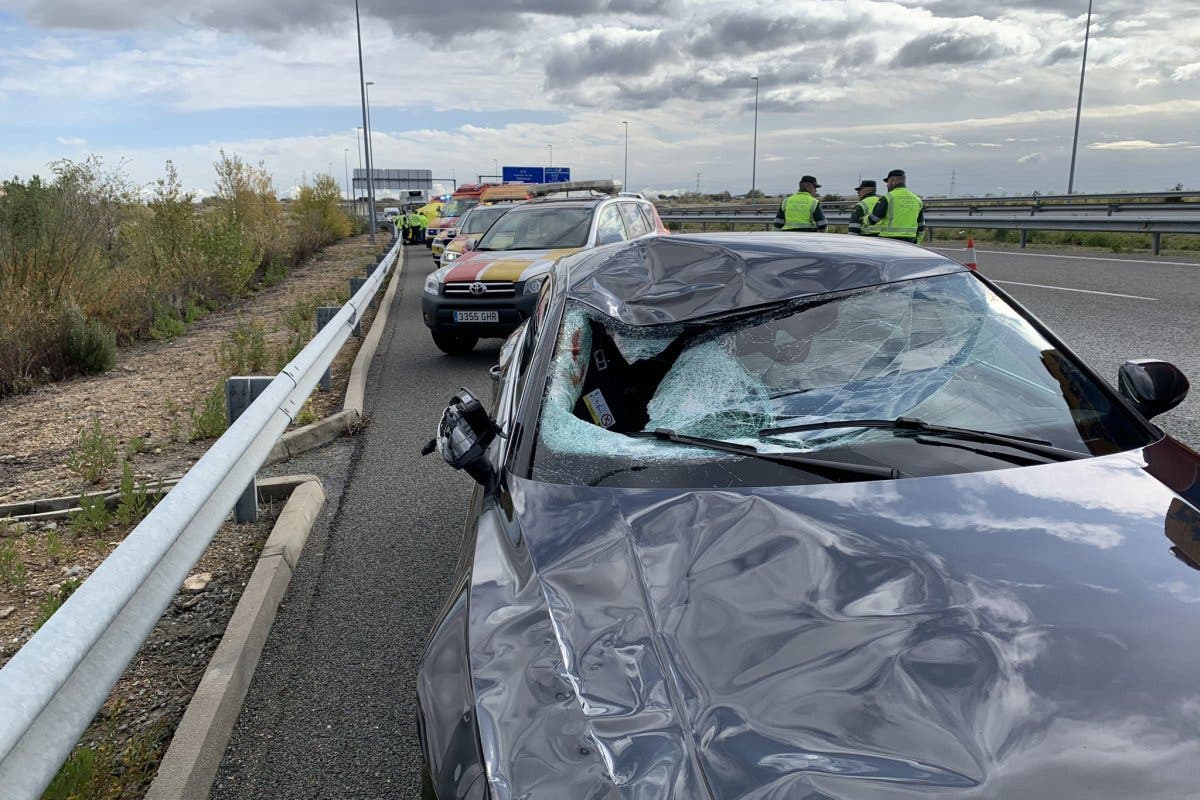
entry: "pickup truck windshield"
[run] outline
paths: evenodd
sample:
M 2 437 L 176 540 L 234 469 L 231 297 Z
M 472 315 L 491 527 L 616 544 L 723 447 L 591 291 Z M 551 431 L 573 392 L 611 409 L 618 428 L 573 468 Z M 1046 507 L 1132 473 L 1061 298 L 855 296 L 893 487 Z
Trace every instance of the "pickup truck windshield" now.
M 548 205 L 524 205 L 505 214 L 481 237 L 477 250 L 542 249 L 571 248 L 583 247 L 587 243 L 593 209 L 585 207 L 567 207 Z
M 442 218 L 455 218 L 460 216 L 478 204 L 478 200 L 471 198 L 453 198 L 445 203 L 440 213 Z
M 715 322 L 645 327 L 626 326 L 583 306 L 568 306 L 547 383 L 533 471 L 535 479 L 589 483 L 614 470 L 642 471 L 659 461 L 675 464 L 736 458 L 644 435 L 659 430 L 750 446 L 761 452 L 809 453 L 832 459 L 845 452 L 867 453 L 887 444 L 887 465 L 905 472 L 907 453 L 922 460 L 927 475 L 930 460 L 964 458 L 957 448 L 919 446 L 932 442 L 903 427 L 825 427 L 776 434 L 769 429 L 827 422 L 918 418 L 926 423 L 1030 438 L 1085 455 L 1113 453 L 1149 444 L 1147 429 L 1002 299 L 969 274 L 956 273 L 797 301 Z M 963 471 L 961 462 L 944 471 Z

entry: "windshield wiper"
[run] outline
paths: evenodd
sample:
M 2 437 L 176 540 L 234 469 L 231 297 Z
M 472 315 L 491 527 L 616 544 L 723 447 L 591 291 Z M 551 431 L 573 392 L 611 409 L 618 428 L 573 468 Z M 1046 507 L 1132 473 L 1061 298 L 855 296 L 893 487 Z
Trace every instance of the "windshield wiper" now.
M 842 428 L 877 428 L 918 432 L 927 436 L 916 438 L 923 443 L 939 444 L 930 437 L 943 437 L 1005 446 L 1042 456 L 1057 461 L 1080 459 L 1088 456 L 1079 452 L 1057 447 L 1047 440 L 1015 435 L 932 424 L 918 418 L 899 417 L 894 419 L 880 419 L 834 420 L 761 429 L 758 433 L 760 437 L 807 431 Z
M 814 458 L 802 454 L 762 452 L 751 446 L 715 439 L 685 435 L 669 429 L 660 429 L 630 433 L 634 437 L 655 439 L 760 459 L 796 467 L 835 481 L 848 481 L 866 479 L 896 479 L 902 477 L 902 473 L 894 468 L 843 462 Z

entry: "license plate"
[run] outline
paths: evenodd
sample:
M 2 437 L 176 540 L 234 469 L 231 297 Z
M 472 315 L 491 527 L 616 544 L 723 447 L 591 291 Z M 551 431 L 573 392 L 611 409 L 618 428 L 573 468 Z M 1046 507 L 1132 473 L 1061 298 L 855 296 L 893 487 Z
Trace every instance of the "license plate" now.
M 499 322 L 499 311 L 454 311 L 454 320 L 459 323 L 495 323 Z

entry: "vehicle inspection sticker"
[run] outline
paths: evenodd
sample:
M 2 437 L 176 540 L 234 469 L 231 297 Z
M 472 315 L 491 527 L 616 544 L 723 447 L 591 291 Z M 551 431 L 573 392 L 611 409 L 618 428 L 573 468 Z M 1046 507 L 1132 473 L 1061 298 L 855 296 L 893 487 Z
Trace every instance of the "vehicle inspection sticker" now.
M 595 423 L 607 429 L 615 425 L 615 419 L 600 389 L 596 389 L 584 395 L 584 402 Z

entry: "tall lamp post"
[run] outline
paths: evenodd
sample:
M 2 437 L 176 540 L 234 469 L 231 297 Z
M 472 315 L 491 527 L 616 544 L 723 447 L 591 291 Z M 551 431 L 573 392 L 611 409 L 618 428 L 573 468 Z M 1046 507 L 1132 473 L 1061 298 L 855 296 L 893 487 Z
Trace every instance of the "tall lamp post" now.
M 349 210 L 352 199 L 351 195 L 349 171 L 348 152 L 348 148 L 344 148 L 345 185 L 346 189 L 347 210 Z
M 376 214 L 371 177 L 371 157 L 369 141 L 368 102 L 363 63 L 360 14 L 358 0 L 355 0 L 355 9 L 361 96 L 364 136 L 364 147 L 366 159 L 369 212 L 369 221 L 370 241 L 372 245 L 376 244 Z
M 1092 13 L 1092 0 L 1088 0 L 1088 7 L 1082 58 L 1081 70 L 1073 139 L 1071 155 L 1067 193 L 1072 195 L 1081 114 L 1089 35 L 1090 35 L 1090 21 Z
M 756 187 L 757 140 L 758 101 L 759 91 L 759 76 L 752 76 L 751 78 L 755 83 L 754 127 L 752 157 L 752 177 L 751 194 L 755 193 Z
M 363 168 L 363 150 L 360 146 L 359 137 L 363 130 L 363 127 L 355 126 L 356 136 L 356 149 L 358 161 L 358 170 L 361 172 Z M 358 214 L 358 205 L 357 196 L 353 182 L 352 183 L 352 191 L 355 195 L 355 213 Z
M 624 128 L 624 136 L 625 140 L 624 147 L 624 171 L 623 186 L 627 191 L 629 187 L 628 180 L 628 146 L 629 142 L 628 135 L 628 121 L 622 121 Z
M 549 161 L 548 166 L 553 167 L 553 151 L 552 144 L 547 144 L 549 151 Z
M 374 178 L 373 159 L 374 155 L 373 142 L 367 149 L 367 177 L 369 201 L 371 205 L 371 219 L 376 220 L 376 197 L 374 185 Z M 367 126 L 365 132 L 366 141 L 371 142 L 372 135 L 370 111 L 369 86 L 375 85 L 375 81 L 366 81 L 365 85 L 366 93 L 366 118 Z M 373 227 L 378 222 L 372 222 Z

